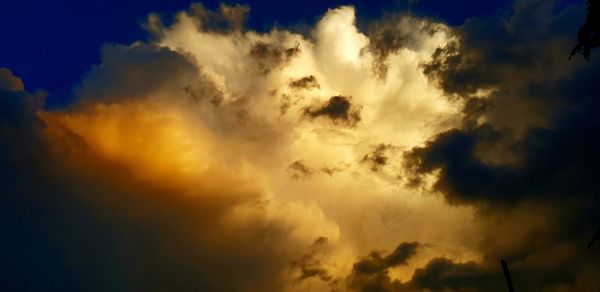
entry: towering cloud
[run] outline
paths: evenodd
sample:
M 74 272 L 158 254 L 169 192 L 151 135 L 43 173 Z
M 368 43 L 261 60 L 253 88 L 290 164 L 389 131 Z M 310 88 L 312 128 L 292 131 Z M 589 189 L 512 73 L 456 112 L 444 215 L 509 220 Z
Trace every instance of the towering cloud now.
M 597 60 L 587 64 L 566 58 L 583 11 L 570 6 L 556 15 L 552 10 L 552 3 L 537 1 L 520 1 L 515 4 L 513 15 L 505 21 L 478 19 L 469 20 L 456 31 L 457 40 L 435 51 L 431 61 L 423 64 L 424 72 L 442 88 L 450 99 L 464 99 L 463 126 L 436 135 L 423 146 L 414 148 L 406 154 L 408 168 L 418 177 L 436 172 L 432 188 L 442 193 L 450 204 L 474 206 L 480 210 L 484 237 L 481 248 L 490 264 L 506 255 L 516 267 L 516 285 L 526 290 L 547 290 L 560 289 L 587 291 L 597 289 L 597 284 L 586 278 L 598 263 L 597 255 L 584 250 L 582 245 L 594 232 L 600 219 L 597 214 L 598 205 L 596 167 L 598 159 L 598 141 L 595 134 L 599 125 L 596 113 L 598 109 Z
M 101 63 L 92 67 L 74 89 L 77 99 L 64 109 L 44 109 L 44 92 L 32 93 L 7 69 L 0 69 L 0 124 L 1 222 L 8 235 L 1 245 L 6 263 L 0 281 L 7 290 L 180 290 L 231 291 L 503 291 L 500 257 L 510 262 L 516 287 L 525 291 L 590 291 L 597 290 L 598 254 L 584 248 L 597 227 L 597 148 L 597 61 L 567 60 L 584 8 L 572 5 L 557 13 L 544 1 L 517 1 L 507 19 L 472 19 L 454 29 L 434 20 L 406 15 L 392 15 L 369 24 L 365 34 L 357 28 L 354 8 L 345 6 L 327 11 L 307 35 L 279 28 L 262 33 L 243 28 L 249 7 L 221 5 L 217 12 L 198 4 L 176 14 L 167 26 L 158 15 L 150 15 L 145 27 L 152 37 L 129 45 L 113 44 L 101 48 Z

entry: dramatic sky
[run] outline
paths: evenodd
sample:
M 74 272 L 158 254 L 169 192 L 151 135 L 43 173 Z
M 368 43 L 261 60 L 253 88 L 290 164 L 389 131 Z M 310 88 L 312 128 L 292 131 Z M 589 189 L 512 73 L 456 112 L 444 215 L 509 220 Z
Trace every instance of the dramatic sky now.
M 568 59 L 586 15 L 585 1 L 516 0 L 512 1 L 252 1 L 235 3 L 172 1 L 6 1 L 0 3 L 0 202 L 1 291 L 507 291 L 499 259 L 508 261 L 517 291 L 600 291 L 600 247 L 586 248 L 600 224 L 599 54 Z

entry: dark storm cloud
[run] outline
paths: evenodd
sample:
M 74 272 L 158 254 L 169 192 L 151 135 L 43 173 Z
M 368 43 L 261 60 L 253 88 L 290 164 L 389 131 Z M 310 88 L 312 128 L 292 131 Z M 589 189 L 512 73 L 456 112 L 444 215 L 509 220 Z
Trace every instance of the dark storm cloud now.
M 424 268 L 417 269 L 411 279 L 411 284 L 420 289 L 427 289 L 430 291 L 490 291 L 506 291 L 501 274 L 497 271 L 486 271 L 486 269 L 473 262 L 459 263 L 455 263 L 445 258 L 435 258 L 428 263 Z
M 424 267 L 416 270 L 410 281 L 402 284 L 406 291 L 421 291 L 426 290 L 435 291 L 507 291 L 506 285 L 499 260 L 485 261 L 481 263 L 471 262 L 457 262 L 444 258 L 434 258 Z M 595 291 L 600 283 L 589 274 L 598 271 L 598 267 L 593 262 L 582 267 L 577 264 L 578 260 L 573 260 L 558 269 L 553 265 L 551 257 L 564 257 L 564 255 L 554 252 L 543 255 L 549 260 L 539 266 L 519 260 L 509 261 L 512 279 L 516 291 Z M 597 264 L 598 255 L 592 255 Z M 586 256 L 586 253 L 580 253 L 576 256 Z
M 388 254 L 389 255 L 384 256 L 379 252 L 374 251 L 366 258 L 358 262 L 353 265 L 353 270 L 355 273 L 366 274 L 381 272 L 391 267 L 407 264 L 407 261 L 416 254 L 419 243 L 415 242 L 403 242 L 393 251 Z
M 403 48 L 417 51 L 421 42 L 418 39 L 422 33 L 431 34 L 435 33 L 439 26 L 433 22 L 422 19 L 413 18 L 409 16 L 393 15 L 389 15 L 381 21 L 376 21 L 371 23 L 366 34 L 369 38 L 369 45 L 364 50 L 368 51 L 374 56 L 373 67 L 373 71 L 378 78 L 385 79 L 389 68 L 388 57 L 399 52 Z M 418 31 L 412 30 L 407 30 L 405 24 L 398 21 L 400 19 L 409 22 L 414 22 L 415 27 L 419 26 L 417 22 L 422 25 Z
M 378 253 L 373 253 L 368 257 L 355 263 L 352 274 L 347 279 L 347 287 L 354 291 L 414 292 L 425 291 L 507 291 L 499 260 L 485 259 L 481 262 L 468 261 L 464 262 L 458 262 L 443 257 L 433 258 L 425 266 L 416 269 L 411 278 L 405 282 L 389 278 L 389 269 L 400 264 L 406 264 L 407 260 L 414 256 L 421 245 L 413 243 L 403 243 L 393 252 L 385 257 Z M 511 272 L 517 291 L 556 291 L 556 289 L 569 287 L 570 291 L 593 291 L 599 282 L 590 279 L 589 272 L 598 270 L 594 267 L 577 265 L 575 260 L 556 270 L 551 257 L 565 256 L 555 250 L 554 253 L 549 253 L 542 255 L 548 258 L 546 263 L 536 266 L 521 260 L 515 259 L 511 264 Z M 394 256 L 397 261 L 389 259 Z M 595 260 L 599 259 L 595 255 Z
M 95 66 L 88 72 L 86 78 L 78 88 L 78 92 L 81 97 L 94 100 L 124 100 L 133 99 L 155 93 L 169 86 L 173 87 L 173 91 L 182 91 L 187 84 L 179 84 L 178 80 L 190 80 L 198 74 L 196 67 L 188 58 L 179 53 L 166 48 L 150 44 L 140 44 L 132 46 L 114 45 L 105 45 L 101 51 L 103 61 L 101 65 Z
M 52 180 L 61 174 L 59 161 L 47 157 L 50 151 L 47 142 L 43 136 L 43 123 L 37 119 L 36 112 L 44 107 L 42 97 L 31 94 L 24 89 L 22 81 L 6 69 L 0 69 L 0 162 L 0 225 L 4 234 L 0 247 L 4 264 L 0 270 L 0 289 L 9 291 L 54 289 L 59 290 L 76 290 L 83 287 L 84 278 L 90 281 L 98 281 L 96 289 L 109 288 L 110 283 L 106 277 L 108 273 L 101 273 L 103 269 L 114 269 L 117 273 L 122 267 L 111 262 L 109 249 L 86 253 L 82 250 L 107 243 L 113 240 L 98 227 L 99 222 L 92 219 L 89 210 L 66 192 L 59 181 Z M 119 282 L 127 288 L 125 281 L 115 277 L 113 282 Z M 98 237 L 92 241 L 86 234 L 93 234 Z M 79 241 L 79 250 L 72 243 L 75 239 Z M 69 179 L 63 175 L 63 180 Z
M 400 50 L 405 42 L 405 36 L 394 30 L 395 26 L 389 27 L 374 27 L 374 31 L 370 37 L 369 49 L 375 57 L 374 66 L 373 70 L 378 77 L 382 79 L 386 78 L 389 65 L 387 61 L 388 56 Z
M 237 191 L 228 188 L 227 178 L 214 178 L 224 180 L 222 185 L 216 189 L 195 188 L 195 196 L 184 195 L 181 190 L 166 186 L 159 181 L 141 180 L 127 168 L 117 162 L 107 160 L 75 133 L 58 125 L 44 123 L 37 113 L 43 110 L 43 96 L 27 93 L 18 79 L 2 68 L 0 75 L 0 162 L 0 225 L 5 235 L 0 245 L 3 263 L 0 275 L 0 290 L 12 291 L 37 290 L 75 291 L 96 290 L 158 290 L 247 291 L 253 289 L 264 291 L 281 291 L 280 273 L 291 266 L 285 256 L 271 254 L 281 246 L 286 246 L 289 239 L 289 229 L 286 225 L 258 218 L 248 225 L 227 225 L 225 216 L 231 209 L 259 199 L 259 193 L 249 190 Z M 106 72 L 94 72 L 94 76 L 105 76 Z M 113 72 L 112 66 L 99 66 Z
M 449 201 L 455 203 L 476 203 L 480 202 L 501 203 L 513 203 L 530 198 L 549 199 L 557 197 L 589 196 L 597 190 L 600 177 L 596 171 L 600 158 L 599 148 L 600 142 L 594 135 L 600 124 L 595 112 L 582 115 L 573 114 L 559 120 L 555 128 L 537 128 L 527 131 L 525 137 L 509 145 L 513 156 L 517 157 L 518 162 L 504 165 L 499 165 L 487 162 L 477 155 L 476 150 L 479 144 L 500 143 L 499 139 L 503 139 L 503 132 L 494 130 L 487 124 L 470 129 L 454 130 L 442 133 L 424 147 L 414 149 L 407 156 L 411 162 L 414 171 L 418 173 L 429 173 L 435 170 L 441 170 L 435 188 L 444 193 Z
M 562 11 L 552 12 L 553 1 L 516 1 L 511 16 L 505 19 L 471 19 L 456 30 L 457 41 L 437 50 L 430 61 L 422 66 L 424 73 L 439 84 L 449 98 L 464 101 L 463 122 L 460 127 L 440 133 L 424 145 L 406 152 L 407 169 L 418 179 L 427 174 L 438 173 L 433 186 L 452 204 L 470 205 L 479 208 L 478 219 L 483 225 L 481 244 L 477 245 L 485 257 L 481 263 L 456 264 L 443 259 L 433 260 L 423 269 L 416 272 L 411 282 L 414 286 L 438 290 L 456 290 L 473 287 L 478 291 L 493 291 L 499 269 L 499 259 L 508 256 L 517 290 L 551 290 L 559 287 L 571 291 L 593 291 L 600 287 L 597 282 L 585 280 L 583 285 L 578 279 L 586 278 L 591 268 L 599 263 L 597 255 L 586 252 L 585 245 L 591 238 L 600 221 L 597 210 L 600 206 L 599 189 L 600 142 L 597 133 L 600 126 L 598 93 L 600 89 L 597 79 L 599 62 L 593 59 L 587 63 L 567 58 L 583 14 L 583 7 L 569 6 Z M 535 227 L 524 224 L 535 209 L 540 209 L 538 216 L 544 219 Z M 519 238 L 507 229 L 528 234 Z
M 587 194 L 596 189 L 595 165 L 600 161 L 600 153 L 595 150 L 600 142 L 592 135 L 599 125 L 596 111 L 599 105 L 596 96 L 600 89 L 593 77 L 598 73 L 596 64 L 585 65 L 569 63 L 560 53 L 568 49 L 568 33 L 573 33 L 578 14 L 572 7 L 555 16 L 550 15 L 550 5 L 542 1 L 520 1 L 515 6 L 515 14 L 505 23 L 492 20 L 471 19 L 459 28 L 460 43 L 435 51 L 432 62 L 424 65 L 424 72 L 437 81 L 447 94 L 465 99 L 463 127 L 439 134 L 425 146 L 414 149 L 406 155 L 415 173 L 428 173 L 437 169 L 442 171 L 435 187 L 445 193 L 451 202 L 474 203 L 478 201 L 509 202 L 528 196 L 568 195 Z M 481 88 L 495 90 L 484 98 L 475 98 L 471 96 Z M 483 153 L 491 145 L 501 145 L 505 152 Z M 542 124 L 527 123 L 527 116 L 536 116 L 543 120 Z M 521 108 L 534 104 L 538 110 L 521 113 Z M 509 121 L 515 119 L 524 123 L 513 126 Z M 500 154 L 507 158 L 501 159 L 489 157 Z M 551 51 L 542 49 L 551 46 L 557 47 Z M 522 127 L 522 133 L 516 133 Z M 513 106 L 507 107 L 506 102 Z
M 581 63 L 569 63 L 564 51 L 572 45 L 579 21 L 582 17 L 582 9 L 571 6 L 560 12 L 552 14 L 553 1 L 515 1 L 512 15 L 505 19 L 469 19 L 454 32 L 459 40 L 436 50 L 431 61 L 422 65 L 424 73 L 438 82 L 440 86 L 447 94 L 468 97 L 480 89 L 498 89 L 510 93 L 519 93 L 521 99 L 532 98 L 539 98 L 541 94 L 545 94 L 541 85 L 560 80 L 560 70 L 581 66 Z
M 197 69 L 191 58 L 179 52 L 151 44 L 139 43 L 131 46 L 117 45 L 106 45 L 101 49 L 102 64 L 94 67 L 87 72 L 86 77 L 76 90 L 81 99 L 92 101 L 124 101 L 150 97 L 153 94 L 167 93 L 167 97 L 172 97 L 174 93 L 185 93 L 194 102 L 208 102 L 215 106 L 219 106 L 225 97 L 223 91 L 208 78 L 204 76 Z
M 402 243 L 396 250 L 386 257 L 382 257 L 379 253 L 373 253 L 368 257 L 355 263 L 353 271 L 347 280 L 347 287 L 352 290 L 368 292 L 372 291 L 397 292 L 440 291 L 506 291 L 506 287 L 499 261 L 487 259 L 481 262 L 468 261 L 464 262 L 457 262 L 443 257 L 433 258 L 424 266 L 415 270 L 410 280 L 403 282 L 389 278 L 388 269 L 401 264 L 406 264 L 407 260 L 414 256 L 421 245 L 413 243 Z M 515 260 L 511 266 L 511 272 L 518 291 L 557 291 L 555 289 L 570 287 L 571 291 L 591 291 L 599 284 L 591 278 L 590 271 L 597 271 L 597 269 L 586 266 L 582 268 L 576 265 L 565 266 L 563 271 L 554 270 L 551 258 L 547 264 L 534 268 L 529 264 Z M 552 254 L 544 254 L 545 257 L 560 257 L 564 256 L 556 252 Z M 389 257 L 395 257 L 398 261 L 390 260 Z M 568 283 L 566 287 L 564 283 Z
M 289 84 L 290 87 L 294 89 L 311 89 L 315 88 L 316 89 L 320 88 L 320 86 L 315 76 L 311 75 L 309 76 L 304 77 L 294 80 L 292 80 Z
M 258 41 L 250 48 L 249 56 L 254 59 L 258 70 L 260 74 L 267 74 L 276 69 L 286 65 L 300 52 L 299 43 L 294 47 L 289 47 L 276 43 L 269 43 Z
M 384 256 L 379 251 L 374 251 L 365 258 L 354 263 L 352 273 L 347 279 L 349 288 L 358 291 L 402 291 L 403 284 L 396 280 L 391 280 L 388 274 L 388 269 L 401 265 L 406 265 L 408 261 L 417 253 L 420 244 L 416 242 L 404 242 L 397 246 L 395 250 Z
M 310 278 L 316 277 L 323 281 L 328 282 L 333 278 L 323 266 L 325 266 L 317 259 L 316 253 L 327 244 L 328 240 L 327 237 L 318 237 L 311 246 L 309 251 L 303 255 L 298 259 L 291 263 L 300 270 L 300 275 L 296 279 L 296 281 L 300 282 Z
M 293 263 L 301 270 L 301 275 L 297 279 L 297 281 L 302 281 L 310 278 L 317 277 L 321 280 L 326 282 L 331 280 L 333 278 L 329 274 L 325 269 L 321 267 L 321 263 L 317 260 L 313 260 L 305 258 L 303 258 L 298 261 Z
M 6 92 L 16 92 L 23 91 L 24 89 L 24 85 L 21 79 L 16 77 L 12 75 L 12 73 L 9 69 L 5 68 L 0 68 L 0 89 Z
M 361 119 L 360 113 L 361 109 L 361 105 L 352 105 L 350 97 L 340 96 L 333 96 L 324 104 L 315 108 L 306 108 L 304 111 L 304 115 L 311 118 L 325 117 L 331 120 L 335 124 L 345 125 L 347 126 L 354 127 Z
M 3 127 L 2 131 L 16 131 L 23 130 L 25 135 L 27 131 L 32 129 L 35 119 L 34 120 L 35 112 L 43 106 L 44 98 L 44 93 L 32 94 L 26 91 L 21 79 L 13 75 L 9 69 L 5 68 L 0 68 L 0 102 L 2 102 L 2 106 L 0 109 L 0 122 Z

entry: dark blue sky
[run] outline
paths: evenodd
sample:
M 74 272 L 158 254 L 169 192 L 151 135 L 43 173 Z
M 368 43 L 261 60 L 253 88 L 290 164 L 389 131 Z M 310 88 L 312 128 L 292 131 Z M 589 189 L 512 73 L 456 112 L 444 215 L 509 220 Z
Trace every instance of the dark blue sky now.
M 91 65 L 99 62 L 99 47 L 104 43 L 127 43 L 147 37 L 140 26 L 149 12 L 158 12 L 167 17 L 179 10 L 186 9 L 192 1 L 186 0 L 85 0 L 60 0 L 56 1 L 40 0 L 1 0 L 0 5 L 0 33 L 2 37 L 0 48 L 0 67 L 8 67 L 25 81 L 27 88 L 34 89 L 42 88 L 49 91 L 51 95 L 68 95 L 72 86 L 78 83 L 82 75 Z M 408 9 L 415 14 L 432 16 L 454 25 L 460 25 L 466 18 L 492 15 L 510 7 L 509 1 L 492 0 L 484 1 L 470 1 L 422 0 L 410 5 L 408 0 L 374 0 L 342 1 L 338 0 L 324 1 L 320 0 L 290 1 L 247 0 L 234 3 L 250 4 L 251 10 L 248 26 L 258 30 L 268 30 L 274 23 L 283 26 L 301 23 L 313 23 L 329 8 L 345 4 L 351 4 L 357 7 L 359 18 L 363 20 L 380 16 L 383 12 L 404 11 Z M 203 2 L 208 8 L 216 8 L 221 1 L 209 0 Z M 563 5 L 567 2 L 584 2 L 569 0 L 558 0 L 559 5 Z

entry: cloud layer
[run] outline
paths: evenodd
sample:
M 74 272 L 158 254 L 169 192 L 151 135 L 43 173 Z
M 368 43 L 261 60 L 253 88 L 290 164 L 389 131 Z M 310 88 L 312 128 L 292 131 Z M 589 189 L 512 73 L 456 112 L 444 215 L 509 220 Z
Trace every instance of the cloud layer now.
M 165 24 L 158 15 L 150 15 L 145 26 L 152 38 L 128 45 L 110 44 L 101 48 L 102 62 L 90 69 L 75 89 L 77 100 L 64 109 L 44 109 L 44 92 L 31 93 L 9 69 L 0 69 L 0 171 L 2 175 L 2 225 L 10 236 L 1 245 L 10 267 L 2 271 L 2 285 L 9 290 L 191 290 L 228 291 L 503 291 L 504 285 L 498 259 L 508 259 L 518 291 L 592 291 L 600 287 L 594 275 L 598 272 L 598 254 L 584 248 L 599 222 L 595 167 L 598 160 L 597 121 L 597 61 L 567 60 L 584 8 L 572 5 L 557 13 L 544 1 L 517 1 L 506 19 L 471 19 L 459 27 L 450 27 L 430 19 L 403 14 L 372 21 L 366 33 L 357 29 L 354 9 L 348 5 L 327 11 L 307 35 L 280 28 L 261 33 L 244 29 L 249 7 L 223 5 L 213 12 L 196 3 Z

